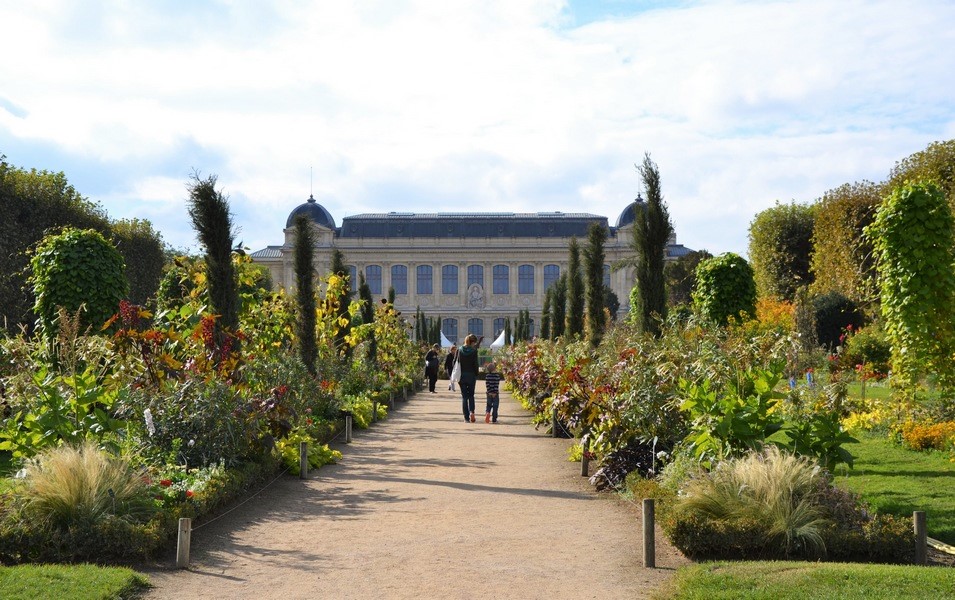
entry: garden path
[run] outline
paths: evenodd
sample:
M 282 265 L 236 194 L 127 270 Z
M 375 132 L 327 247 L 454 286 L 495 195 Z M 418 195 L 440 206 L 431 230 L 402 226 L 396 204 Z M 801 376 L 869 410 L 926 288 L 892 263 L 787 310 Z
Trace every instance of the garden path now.
M 642 598 L 667 580 L 685 560 L 657 530 L 656 569 L 643 569 L 640 509 L 612 495 L 597 493 L 579 473 L 579 464 L 565 460 L 571 440 L 553 439 L 534 429 L 529 416 L 509 394 L 502 393 L 500 424 L 464 423 L 459 397 L 439 381 L 440 393 L 419 392 L 392 412 L 388 420 L 355 434 L 352 444 L 336 446 L 345 453 L 342 462 L 313 471 L 306 481 L 285 475 L 250 502 L 193 532 L 190 570 L 175 570 L 174 548 L 163 565 L 146 571 L 154 586 L 145 598 L 389 598 Z M 484 382 L 478 382 L 478 411 L 483 408 Z

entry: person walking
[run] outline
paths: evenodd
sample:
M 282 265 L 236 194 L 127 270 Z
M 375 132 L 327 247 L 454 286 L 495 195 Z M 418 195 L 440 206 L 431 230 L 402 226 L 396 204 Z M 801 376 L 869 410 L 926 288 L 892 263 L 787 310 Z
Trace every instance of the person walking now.
M 449 391 L 456 391 L 455 387 L 455 383 L 451 376 L 455 362 L 457 358 L 457 345 L 452 345 L 446 357 L 445 356 L 444 367 L 449 380 Z
M 496 371 L 496 366 L 494 362 L 489 362 L 486 367 L 485 379 L 487 400 L 486 405 L 485 423 L 498 423 L 499 396 L 499 384 L 501 380 L 501 374 Z
M 460 386 L 462 398 L 462 405 L 465 421 L 473 423 L 475 419 L 475 400 L 474 396 L 478 370 L 478 349 L 483 337 L 479 338 L 473 334 L 468 334 L 463 345 L 458 351 L 458 359 L 460 366 Z
M 435 387 L 438 376 L 439 356 L 440 347 L 438 344 L 434 344 L 425 357 L 425 374 L 429 382 L 429 391 L 432 393 L 436 393 Z

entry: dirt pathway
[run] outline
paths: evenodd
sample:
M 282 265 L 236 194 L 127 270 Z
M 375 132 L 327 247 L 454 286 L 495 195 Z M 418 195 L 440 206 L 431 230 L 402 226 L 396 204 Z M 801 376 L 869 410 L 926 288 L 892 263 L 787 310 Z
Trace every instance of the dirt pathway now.
M 352 444 L 338 446 L 345 454 L 341 463 L 312 472 L 307 480 L 284 476 L 252 501 L 193 533 L 191 569 L 174 570 L 174 548 L 163 568 L 147 572 L 154 586 L 146 598 L 418 598 L 640 598 L 665 581 L 684 560 L 657 531 L 657 569 L 643 569 L 640 513 L 637 507 L 608 495 L 596 494 L 579 472 L 579 465 L 565 461 L 569 440 L 551 439 L 533 428 L 528 414 L 508 395 L 502 393 L 500 424 L 464 423 L 459 397 L 439 381 L 439 394 L 419 392 L 390 415 L 389 419 L 355 435 Z M 478 382 L 478 411 L 483 410 L 484 384 Z

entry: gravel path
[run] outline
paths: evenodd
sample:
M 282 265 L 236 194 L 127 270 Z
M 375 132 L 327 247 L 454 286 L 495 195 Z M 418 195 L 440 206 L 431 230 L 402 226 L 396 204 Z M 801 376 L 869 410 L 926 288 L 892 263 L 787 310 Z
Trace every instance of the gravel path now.
M 500 424 L 464 423 L 459 395 L 443 389 L 437 395 L 420 391 L 391 414 L 388 420 L 355 434 L 352 444 L 337 446 L 345 454 L 341 463 L 312 472 L 307 480 L 284 476 L 249 503 L 193 532 L 190 570 L 174 570 L 174 548 L 160 567 L 146 571 L 154 586 L 146 598 L 398 598 L 642 598 L 665 581 L 685 560 L 657 530 L 656 569 L 643 569 L 640 509 L 609 494 L 597 494 L 579 473 L 579 464 L 565 461 L 570 440 L 550 439 L 531 425 L 529 415 L 507 394 L 502 392 Z M 478 411 L 483 410 L 484 384 L 478 381 Z

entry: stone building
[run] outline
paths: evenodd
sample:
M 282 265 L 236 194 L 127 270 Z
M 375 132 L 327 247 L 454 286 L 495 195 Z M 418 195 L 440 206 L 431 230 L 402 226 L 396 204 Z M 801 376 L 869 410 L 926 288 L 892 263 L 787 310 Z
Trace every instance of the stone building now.
M 506 317 L 514 321 L 522 309 L 530 311 L 533 335 L 540 320 L 545 291 L 567 269 L 569 240 L 575 236 L 583 250 L 591 222 L 606 228 L 604 280 L 621 302 L 620 318 L 627 309 L 629 294 L 635 280 L 632 266 L 611 271 L 610 265 L 632 255 L 631 243 L 636 209 L 644 201 L 639 197 L 622 211 L 614 227 L 609 226 L 607 217 L 585 213 L 540 212 L 536 213 L 408 213 L 398 212 L 363 214 L 344 217 L 339 228 L 331 214 L 312 197 L 293 210 L 287 219 L 283 244 L 256 251 L 251 255 L 254 262 L 267 266 L 276 287 L 294 287 L 294 219 L 301 213 L 312 219 L 317 234 L 316 269 L 321 275 L 329 272 L 333 248 L 341 250 L 350 271 L 353 290 L 357 285 L 357 272 L 362 271 L 375 299 L 386 297 L 390 288 L 395 288 L 395 307 L 410 316 L 418 306 L 429 318 L 442 318 L 442 330 L 449 341 L 460 342 L 468 332 L 494 339 L 503 330 Z M 672 237 L 666 250 L 671 259 L 690 252 Z

